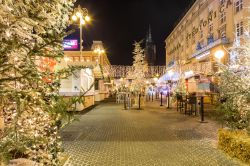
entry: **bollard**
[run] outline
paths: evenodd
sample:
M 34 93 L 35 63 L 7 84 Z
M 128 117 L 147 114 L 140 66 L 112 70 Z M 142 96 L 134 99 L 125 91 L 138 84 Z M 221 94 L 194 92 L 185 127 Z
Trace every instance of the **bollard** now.
M 162 101 L 162 92 L 160 93 L 161 99 L 161 105 L 159 106 L 163 106 Z
M 130 95 L 128 93 L 127 100 L 127 109 L 130 110 L 131 106 Z
M 201 96 L 200 101 L 200 110 L 201 122 L 204 122 L 204 98 L 205 97 Z
M 167 108 L 170 109 L 170 93 L 168 93 L 167 96 L 167 106 L 168 104 Z
M 139 94 L 139 111 L 141 108 L 141 94 Z
M 126 101 L 126 94 L 124 94 L 124 109 L 127 110 Z

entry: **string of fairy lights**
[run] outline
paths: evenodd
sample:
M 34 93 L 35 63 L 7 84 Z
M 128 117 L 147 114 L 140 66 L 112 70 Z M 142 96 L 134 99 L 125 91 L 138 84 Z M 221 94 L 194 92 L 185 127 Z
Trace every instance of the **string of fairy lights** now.
M 181 65 L 175 65 L 171 67 L 161 66 L 148 66 L 148 69 L 146 75 L 147 78 L 153 78 L 157 76 L 159 77 L 167 73 L 170 71 L 174 73 L 179 73 L 181 67 L 181 72 L 185 73 L 186 72 L 192 71 L 194 73 L 201 73 L 206 75 L 210 75 L 212 72 L 212 63 L 210 62 L 204 62 L 202 63 L 196 63 Z M 123 78 L 127 77 L 128 73 L 134 70 L 134 67 L 132 66 L 113 65 L 110 66 L 106 65 L 108 66 L 104 66 L 104 70 L 108 72 L 110 77 L 113 78 Z

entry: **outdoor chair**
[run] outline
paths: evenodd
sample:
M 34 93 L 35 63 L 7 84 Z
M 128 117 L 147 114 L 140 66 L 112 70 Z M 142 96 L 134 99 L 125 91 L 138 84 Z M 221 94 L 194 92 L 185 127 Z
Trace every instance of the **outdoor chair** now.
M 191 96 L 188 98 L 187 105 L 188 105 L 186 111 L 185 109 L 185 114 L 189 113 L 187 114 L 192 115 L 194 113 L 196 116 L 197 114 L 197 97 L 195 96 Z
M 183 112 L 181 111 L 185 110 L 186 112 L 186 102 L 181 95 L 177 94 L 176 98 L 177 96 L 177 111 Z

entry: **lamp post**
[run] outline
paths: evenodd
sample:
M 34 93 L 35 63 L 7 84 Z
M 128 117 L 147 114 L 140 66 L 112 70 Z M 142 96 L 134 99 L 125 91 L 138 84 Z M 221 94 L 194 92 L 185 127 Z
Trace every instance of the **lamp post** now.
M 220 60 L 224 57 L 225 53 L 223 50 L 219 50 L 215 52 L 215 58 L 217 58 L 220 63 L 222 61 Z
M 146 96 L 146 100 L 147 102 L 149 97 L 150 98 L 149 93 L 149 86 L 150 82 L 148 80 L 146 81 L 145 82 L 147 87 Z M 149 100 L 150 100 L 150 99 L 149 99 Z
M 225 52 L 223 50 L 219 50 L 217 51 L 216 51 L 214 55 L 217 60 L 217 63 L 220 64 L 222 63 L 222 59 L 225 55 Z M 222 70 L 218 69 L 218 73 L 219 72 Z M 219 66 L 218 65 L 218 67 L 219 67 Z
M 171 71 L 168 71 L 169 78 L 168 83 L 169 88 L 168 91 L 166 98 L 167 98 L 167 108 L 170 109 L 170 95 L 171 91 L 172 77 L 174 74 L 173 70 L 169 70 Z
M 82 47 L 83 43 L 83 41 L 82 34 L 83 36 L 82 28 L 83 30 L 82 26 L 86 24 L 87 21 L 88 23 L 91 19 L 88 15 L 88 10 L 85 8 L 81 8 L 80 4 L 77 8 L 75 8 L 72 16 L 72 20 L 73 22 L 77 22 L 79 23 L 80 31 L 80 58 L 82 58 L 82 54 L 83 46 Z
M 168 80 L 169 88 L 169 90 L 167 94 L 167 108 L 170 109 L 170 98 L 171 88 L 172 80 Z
M 214 55 L 214 56 L 216 60 L 214 67 L 215 67 L 214 70 L 216 74 L 217 72 L 218 76 L 216 77 L 214 77 L 214 83 L 218 85 L 220 80 L 219 81 L 219 77 L 218 77 L 222 71 L 220 67 L 223 63 L 222 62 L 223 57 L 225 56 L 225 52 L 222 50 L 217 50 Z
M 163 106 L 162 102 L 162 98 L 163 92 L 160 92 L 161 99 L 161 103 L 160 106 Z
M 158 74 L 153 78 L 155 86 L 154 88 L 155 92 L 155 97 L 157 100 L 157 86 L 159 78 L 159 74 Z M 153 99 L 153 94 L 152 97 Z

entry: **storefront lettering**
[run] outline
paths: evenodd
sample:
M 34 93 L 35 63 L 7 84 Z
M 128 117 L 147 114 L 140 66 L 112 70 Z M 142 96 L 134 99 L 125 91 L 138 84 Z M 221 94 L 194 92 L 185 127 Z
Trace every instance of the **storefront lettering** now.
M 195 36 L 199 31 L 202 31 L 202 28 L 206 27 L 207 25 L 215 19 L 217 18 L 217 12 L 215 11 L 210 11 L 208 16 L 206 20 L 202 19 L 199 24 L 198 29 L 197 27 L 193 27 L 192 32 L 187 34 L 186 35 L 186 40 L 188 40 Z M 231 4 L 232 6 L 232 4 L 231 0 L 227 0 L 229 1 L 225 2 L 220 6 L 219 11 L 221 13 L 225 11 L 225 9 L 227 9 Z
M 213 20 L 213 11 L 210 11 L 209 14 L 208 18 L 208 22 L 212 22 Z M 214 13 L 216 13 L 215 11 Z M 216 16 L 216 15 L 215 14 L 215 16 Z
M 181 46 L 181 44 L 179 43 L 170 51 L 170 55 L 171 54 L 178 50 Z
M 231 0 L 227 0 L 226 4 L 224 1 L 223 5 L 222 3 L 219 10 L 220 13 L 223 13 L 225 10 L 226 9 L 230 6 L 232 5 L 232 4 Z
M 202 31 L 202 29 L 209 25 L 209 23 L 213 21 L 213 20 L 217 18 L 217 13 L 218 15 L 217 11 L 215 11 L 211 10 L 209 13 L 207 18 L 205 19 L 201 19 L 198 27 L 193 26 L 191 33 L 187 33 L 186 36 L 186 41 L 192 39 L 190 38 L 194 38 L 196 34 L 200 31 Z M 232 0 L 228 0 L 226 1 L 222 4 L 221 4 L 218 12 L 221 13 L 225 12 L 225 8 L 226 9 L 230 6 L 232 5 Z M 174 53 L 177 50 L 182 46 L 178 43 L 176 47 L 173 48 L 170 52 L 170 54 Z
M 202 30 L 202 28 L 207 26 L 209 22 L 212 22 L 214 18 L 215 19 L 217 16 L 216 11 L 214 12 L 215 11 L 210 11 L 208 18 L 205 20 L 202 19 L 200 22 L 200 25 L 197 27 L 193 27 L 192 32 L 186 35 L 186 40 L 192 39 L 190 38 L 193 37 L 198 33 L 198 32 Z

